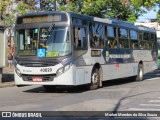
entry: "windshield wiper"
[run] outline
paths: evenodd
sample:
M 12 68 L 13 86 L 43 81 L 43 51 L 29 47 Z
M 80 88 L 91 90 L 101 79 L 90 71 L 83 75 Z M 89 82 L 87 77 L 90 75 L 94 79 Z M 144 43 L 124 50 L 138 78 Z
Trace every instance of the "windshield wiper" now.
M 52 24 L 48 29 L 48 34 L 50 34 L 51 30 L 54 28 L 55 24 Z

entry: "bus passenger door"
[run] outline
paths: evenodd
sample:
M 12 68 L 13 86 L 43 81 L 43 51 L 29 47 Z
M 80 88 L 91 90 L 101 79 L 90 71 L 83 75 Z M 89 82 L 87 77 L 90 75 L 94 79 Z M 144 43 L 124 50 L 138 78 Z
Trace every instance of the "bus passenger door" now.
M 86 63 L 85 60 L 86 62 L 85 58 L 86 59 L 83 55 L 87 52 L 88 47 L 87 43 L 88 43 L 87 39 L 88 41 L 88 36 L 87 27 L 83 26 L 74 26 L 73 29 L 73 53 L 75 61 L 76 71 L 76 85 L 84 84 L 85 82 L 85 69 Z

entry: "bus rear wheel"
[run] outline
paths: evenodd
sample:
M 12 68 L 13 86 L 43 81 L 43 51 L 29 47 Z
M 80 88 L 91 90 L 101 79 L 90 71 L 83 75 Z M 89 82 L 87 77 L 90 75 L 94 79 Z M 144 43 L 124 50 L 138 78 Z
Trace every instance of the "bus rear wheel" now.
M 141 64 L 139 64 L 138 69 L 138 73 L 136 79 L 136 81 L 142 81 L 143 79 L 143 74 L 144 76 L 143 69 L 143 65 Z
M 100 83 L 100 74 L 98 69 L 97 68 L 93 70 L 91 77 L 91 83 L 89 87 L 90 90 L 94 90 L 98 88 Z
M 43 85 L 43 86 L 45 90 L 45 91 L 49 92 L 53 92 L 51 91 L 55 90 L 56 87 L 51 85 Z

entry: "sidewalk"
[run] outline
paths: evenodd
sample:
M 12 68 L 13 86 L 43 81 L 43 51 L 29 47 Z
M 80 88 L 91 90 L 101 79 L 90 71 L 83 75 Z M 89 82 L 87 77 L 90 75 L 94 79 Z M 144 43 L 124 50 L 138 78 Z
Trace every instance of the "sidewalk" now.
M 6 87 L 10 87 L 15 85 L 14 80 L 14 68 L 10 68 L 7 67 L 3 68 L 2 81 L 2 83 L 0 83 L 0 88 Z

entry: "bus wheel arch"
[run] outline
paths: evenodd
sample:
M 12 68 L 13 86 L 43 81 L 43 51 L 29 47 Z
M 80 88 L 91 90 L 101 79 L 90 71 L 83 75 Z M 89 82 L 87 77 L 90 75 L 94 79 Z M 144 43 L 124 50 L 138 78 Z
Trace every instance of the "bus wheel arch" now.
M 143 80 L 144 70 L 143 61 L 140 61 L 138 65 L 137 75 L 136 80 L 137 81 L 142 81 Z
M 103 80 L 102 76 L 103 78 L 103 73 L 101 65 L 98 63 L 96 63 L 93 67 L 91 75 L 91 82 L 89 86 L 89 89 L 92 90 L 96 89 L 100 87 L 102 87 L 102 78 Z

